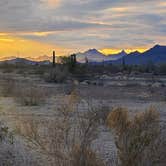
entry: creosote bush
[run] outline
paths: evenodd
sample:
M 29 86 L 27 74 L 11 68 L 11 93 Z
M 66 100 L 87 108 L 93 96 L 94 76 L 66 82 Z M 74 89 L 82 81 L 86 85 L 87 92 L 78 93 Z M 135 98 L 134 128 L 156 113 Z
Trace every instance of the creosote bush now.
M 151 156 L 155 156 L 151 150 L 155 144 L 160 135 L 159 115 L 158 113 L 155 109 L 151 107 L 147 111 L 136 114 L 133 118 L 130 118 L 130 116 L 128 110 L 123 108 L 117 108 L 112 111 L 108 116 L 107 121 L 108 126 L 114 131 L 117 150 L 118 150 L 119 165 L 124 166 L 129 166 L 133 165 L 136 166 L 140 166 L 153 165 L 157 160 L 157 158 Z
M 77 109 L 71 110 L 71 106 L 70 108 L 67 104 L 65 107 L 58 108 L 57 112 L 58 116 L 56 115 L 49 119 L 45 119 L 41 120 L 30 117 L 25 117 L 18 120 L 17 129 L 17 133 L 23 136 L 35 146 L 41 154 L 45 154 L 47 156 L 49 165 L 74 166 L 103 166 L 104 164 L 100 158 L 96 151 L 91 148 L 92 142 L 94 140 L 97 138 L 98 132 L 99 123 L 97 114 L 96 114 L 95 110 L 90 109 L 87 113 L 80 114 Z M 69 100 L 75 104 L 80 101 L 75 98 L 71 100 Z
M 94 152 L 89 148 L 84 149 L 84 150 L 83 152 L 80 146 L 75 146 L 72 151 L 71 154 L 71 165 L 74 166 L 104 166 L 104 164 L 102 160 L 97 157 L 95 152 Z M 84 156 L 84 158 L 81 157 Z M 83 159 L 84 161 L 81 160 Z
M 46 82 L 51 82 L 60 83 L 65 82 L 65 81 L 67 78 L 69 74 L 67 67 L 63 66 L 59 66 L 61 65 L 57 66 L 56 66 L 47 73 L 44 74 L 44 78 Z
M 8 165 L 10 166 L 12 162 L 13 158 L 12 154 L 13 155 L 8 149 L 8 147 L 9 147 L 13 145 L 13 133 L 9 131 L 9 129 L 5 124 L 0 121 L 0 166 L 4 166 L 2 165 L 8 166 Z M 6 145 L 6 149 L 5 147 Z
M 6 141 L 12 144 L 13 142 L 13 134 L 10 132 L 8 127 L 6 126 L 0 121 L 0 143 L 3 143 L 1 142 Z
M 36 106 L 41 104 L 45 102 L 45 100 L 48 95 L 48 90 L 47 92 L 46 88 L 41 87 L 37 87 L 37 86 L 30 83 L 23 83 L 15 80 L 11 78 L 9 78 L 5 80 L 1 86 L 1 92 L 4 97 L 12 97 L 19 103 L 25 106 Z
M 44 90 L 38 87 L 31 85 L 33 86 L 28 85 L 24 87 L 23 86 L 17 87 L 16 86 L 15 93 L 15 97 L 16 101 L 17 101 L 24 106 L 37 106 L 45 102 L 46 94 Z
M 6 78 L 8 79 L 5 79 L 1 86 L 2 89 L 1 90 L 2 95 L 5 97 L 9 97 L 13 96 L 14 92 L 15 83 L 16 83 L 14 79 L 10 78 Z

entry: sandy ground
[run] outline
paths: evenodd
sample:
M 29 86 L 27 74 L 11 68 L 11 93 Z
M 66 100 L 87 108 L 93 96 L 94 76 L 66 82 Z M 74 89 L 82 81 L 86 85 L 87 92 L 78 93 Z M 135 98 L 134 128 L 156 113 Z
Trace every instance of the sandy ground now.
M 96 106 L 104 105 L 108 105 L 111 107 L 126 107 L 133 113 L 146 110 L 151 106 L 154 106 L 160 113 L 161 117 L 161 121 L 166 122 L 166 78 L 158 76 L 151 81 L 151 78 L 140 77 L 138 78 L 114 77 L 110 77 L 106 79 L 102 79 L 104 85 L 93 85 L 85 84 L 81 83 L 75 86 L 80 97 L 82 102 L 78 106 L 80 112 L 83 111 L 88 111 L 85 100 L 91 101 L 92 105 Z M 52 95 L 47 99 L 45 103 L 39 106 L 31 107 L 22 106 L 16 102 L 12 97 L 0 97 L 0 118 L 10 126 L 13 129 L 19 118 L 29 117 L 41 119 L 50 119 L 56 116 L 56 109 L 65 103 L 65 99 L 69 96 L 65 93 L 66 89 L 71 89 L 71 85 L 61 84 L 50 84 L 46 83 L 42 80 L 36 76 L 27 77 L 23 77 L 19 75 L 5 74 L 0 73 L 0 81 L 3 82 L 3 80 L 9 77 L 12 77 L 16 80 L 33 83 L 39 87 L 48 89 L 48 90 Z M 113 137 L 108 129 L 102 126 L 101 125 L 99 137 L 92 143 L 94 147 L 105 160 L 108 164 L 114 158 L 115 154 L 115 146 L 113 142 Z M 162 82 L 162 85 L 158 84 Z

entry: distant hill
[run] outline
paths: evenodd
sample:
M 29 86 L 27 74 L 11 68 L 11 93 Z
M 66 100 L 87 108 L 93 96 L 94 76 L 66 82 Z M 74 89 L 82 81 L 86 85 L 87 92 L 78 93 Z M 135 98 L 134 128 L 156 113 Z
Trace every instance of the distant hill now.
M 45 55 L 37 57 L 31 58 L 33 57 L 27 57 L 25 58 L 33 61 L 52 61 L 52 57 Z
M 123 51 L 117 54 L 111 54 L 107 56 L 95 49 L 91 49 L 83 53 L 77 53 L 77 58 L 78 62 L 84 63 L 87 59 L 89 63 L 90 62 L 98 62 L 96 63 L 100 62 L 114 60 L 116 60 L 123 57 L 124 56 L 125 56 L 128 54 L 124 51 Z
M 1 61 L 1 63 L 14 64 L 18 64 L 33 65 L 45 65 L 50 64 L 50 61 L 44 60 L 46 61 L 37 61 L 39 62 L 30 60 L 23 58 L 16 58 L 12 59 L 3 61 Z
M 0 58 L 0 62 L 3 61 L 9 60 L 17 58 L 16 56 L 12 56 L 8 57 L 2 57 Z
M 166 46 L 155 45 L 153 48 L 151 48 L 145 52 L 144 53 L 140 53 L 136 51 L 136 52 L 131 53 L 125 56 L 124 57 L 114 61 L 110 61 L 108 62 L 107 60 L 107 63 L 118 64 L 122 64 L 123 60 L 125 63 L 125 64 L 132 65 L 142 65 L 150 63 L 158 64 L 161 63 L 166 63 Z
M 77 61 L 83 63 L 87 62 L 86 61 L 86 59 L 90 62 L 94 62 L 92 61 L 98 62 L 102 62 L 105 56 L 105 55 L 98 51 L 99 50 L 93 49 L 91 49 L 83 53 L 77 53 Z
M 114 54 L 109 54 L 108 56 L 110 60 L 117 60 L 127 55 L 127 54 L 123 49 L 120 53 Z

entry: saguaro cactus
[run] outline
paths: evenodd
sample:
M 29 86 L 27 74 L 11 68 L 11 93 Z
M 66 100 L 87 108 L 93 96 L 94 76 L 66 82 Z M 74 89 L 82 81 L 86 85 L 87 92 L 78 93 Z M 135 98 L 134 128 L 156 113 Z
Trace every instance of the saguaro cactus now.
M 55 55 L 55 51 L 53 51 L 53 67 L 55 67 L 55 57 L 56 59 Z
M 71 57 L 71 63 L 72 67 L 76 67 L 75 66 L 77 62 L 76 58 L 76 54 L 72 54 Z

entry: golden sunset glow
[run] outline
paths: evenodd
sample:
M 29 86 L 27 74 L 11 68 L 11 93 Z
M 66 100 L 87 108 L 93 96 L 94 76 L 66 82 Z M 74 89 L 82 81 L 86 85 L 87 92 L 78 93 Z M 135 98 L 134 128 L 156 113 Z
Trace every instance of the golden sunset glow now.
M 136 51 L 143 52 L 157 44 L 162 45 L 166 45 L 166 41 L 165 39 L 166 33 L 165 28 L 166 16 L 166 3 L 164 0 L 152 1 L 135 1 L 129 0 L 125 1 L 119 0 L 108 0 L 104 1 L 100 0 L 24 0 L 8 0 L 8 2 L 1 0 L 0 11 L 0 60 L 4 57 L 37 57 L 45 55 L 50 56 L 52 55 L 52 50 L 55 50 L 58 56 L 81 52 L 85 52 L 91 48 L 94 48 L 106 55 L 112 54 L 116 54 L 124 50 L 128 53 Z
M 21 57 L 36 57 L 44 55 L 50 55 L 51 57 L 52 51 L 52 50 L 56 50 L 57 55 L 63 55 L 65 54 L 67 50 L 61 47 L 59 47 L 49 44 L 47 44 L 40 42 L 24 39 L 10 36 L 6 36 L 0 35 L 0 58 L 8 57 L 12 56 Z
M 99 51 L 106 55 L 112 54 L 116 54 L 122 51 L 121 49 L 114 49 L 104 48 L 106 49 L 102 49 Z M 132 48 L 128 49 L 124 49 L 126 53 L 130 53 L 135 51 L 139 51 L 140 53 L 144 52 L 149 48 L 136 48 L 130 49 Z

